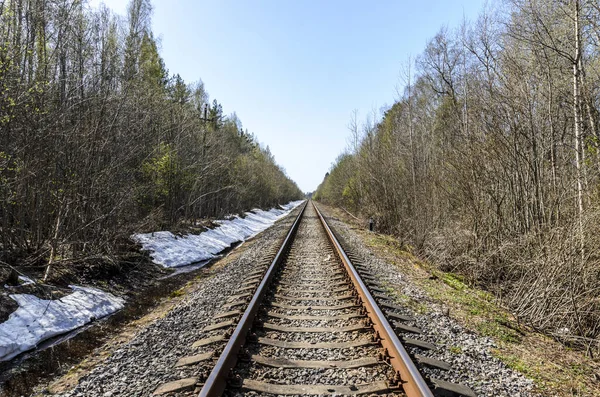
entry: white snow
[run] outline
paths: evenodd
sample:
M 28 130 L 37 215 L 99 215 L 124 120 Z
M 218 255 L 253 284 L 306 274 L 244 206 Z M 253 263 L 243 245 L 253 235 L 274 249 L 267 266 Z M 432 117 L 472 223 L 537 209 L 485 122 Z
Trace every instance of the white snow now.
M 20 285 L 28 285 L 35 284 L 35 282 L 33 280 L 26 276 L 18 276 L 18 278 L 21 282 L 22 284 Z
M 38 343 L 52 337 L 72 330 L 82 326 L 94 320 L 108 315 L 123 308 L 124 300 L 111 294 L 94 288 L 75 286 L 70 286 L 74 292 L 60 299 L 54 300 L 45 300 L 29 294 L 13 294 L 9 296 L 19 304 L 18 309 L 9 316 L 8 320 L 0 324 L 0 361 L 7 360 L 25 351 L 35 348 Z
M 288 214 L 292 210 L 304 201 L 300 200 L 289 203 L 278 208 L 274 208 L 268 211 L 257 209 L 245 213 L 245 218 L 236 216 L 228 220 L 221 220 L 214 222 L 220 225 L 214 229 L 208 230 L 199 234 L 190 234 L 179 237 L 168 231 L 161 231 L 150 233 L 132 235 L 133 240 L 141 244 L 143 250 L 149 251 L 154 263 L 170 268 L 184 266 L 211 259 L 235 242 L 244 241 L 271 226 L 274 222 Z
M 9 316 L 8 320 L 0 324 L 0 361 L 8 360 L 23 352 L 34 348 L 42 341 L 78 328 L 90 322 L 118 311 L 124 306 L 124 300 L 109 293 L 89 287 L 69 286 L 74 292 L 58 300 L 45 300 L 29 294 L 13 294 L 9 296 L 19 304 L 18 309 Z M 219 253 L 235 242 L 244 241 L 271 226 L 277 220 L 281 218 L 303 202 L 303 200 L 289 203 L 267 211 L 256 209 L 246 213 L 244 218 L 237 216 L 227 220 L 216 221 L 220 226 L 197 235 L 190 234 L 180 238 L 167 231 L 132 235 L 134 240 L 142 244 L 144 250 L 150 251 L 155 263 L 168 267 L 179 267 L 214 258 Z M 29 277 L 22 276 L 18 277 L 23 284 L 35 283 Z

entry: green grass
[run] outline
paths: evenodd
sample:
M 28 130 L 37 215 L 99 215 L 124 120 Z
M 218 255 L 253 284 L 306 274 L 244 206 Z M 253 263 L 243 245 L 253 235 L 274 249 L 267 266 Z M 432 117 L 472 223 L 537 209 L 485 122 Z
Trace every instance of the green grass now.
M 507 343 L 520 343 L 521 339 L 520 335 L 514 330 L 503 325 L 502 322 L 495 319 L 491 319 L 493 320 L 483 321 L 476 325 L 476 328 L 481 335 L 486 336 L 492 337 Z
M 497 306 L 494 301 L 494 297 L 488 292 L 476 290 L 471 288 L 465 284 L 463 278 L 455 274 L 436 271 L 436 277 L 451 288 L 439 288 L 439 282 L 436 280 L 428 280 L 425 284 L 425 288 L 430 295 L 441 301 L 452 303 L 457 306 L 463 311 L 467 321 L 471 323 L 481 335 L 496 338 L 504 342 L 511 343 L 518 343 L 522 340 L 518 331 L 518 325 L 509 319 L 508 313 Z
M 512 355 L 508 355 L 494 354 L 495 357 L 499 359 L 503 362 L 510 368 L 518 371 L 524 374 L 530 374 L 531 371 L 528 365 L 523 361 L 517 357 Z
M 170 297 L 173 298 L 179 297 L 184 295 L 185 294 L 183 288 L 176 290 L 172 292 L 171 291 Z
M 369 238 L 370 244 L 384 249 L 417 264 L 431 274 L 432 278 L 423 280 L 421 285 L 434 300 L 449 303 L 461 312 L 461 316 L 468 322 L 482 335 L 492 337 L 507 343 L 519 343 L 521 340 L 517 324 L 510 320 L 507 313 L 496 305 L 494 296 L 490 293 L 470 287 L 462 275 L 449 272 L 444 272 L 427 263 L 421 261 L 392 237 L 383 235 L 375 235 Z M 426 313 L 430 310 L 425 303 L 412 299 L 406 295 L 390 291 L 396 301 L 409 307 L 418 313 Z M 446 285 L 451 288 L 440 288 L 440 281 Z
M 464 278 L 461 276 L 451 273 L 442 273 L 440 278 L 444 283 L 458 291 L 462 291 L 466 289 L 467 287 L 464 282 Z

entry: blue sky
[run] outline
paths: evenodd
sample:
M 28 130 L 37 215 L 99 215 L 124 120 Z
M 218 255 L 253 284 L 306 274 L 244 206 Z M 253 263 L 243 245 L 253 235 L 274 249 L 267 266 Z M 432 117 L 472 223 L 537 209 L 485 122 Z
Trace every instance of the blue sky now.
M 347 127 L 355 108 L 361 119 L 374 110 L 393 104 L 401 70 L 409 56 L 413 58 L 421 53 L 427 42 L 443 26 L 453 29 L 459 26 L 463 19 L 474 20 L 483 8 L 485 0 L 385 1 L 269 0 L 258 1 L 231 0 L 154 0 L 153 29 L 160 42 L 161 54 L 170 72 L 180 74 L 187 83 L 202 79 L 210 96 L 222 103 L 226 114 L 236 112 L 244 127 L 256 134 L 260 142 L 268 146 L 278 162 L 305 192 L 314 190 L 339 154 L 347 145 L 349 132 Z M 107 5 L 120 14 L 125 14 L 126 0 L 103 0 Z M 99 4 L 101 0 L 92 0 L 91 4 Z

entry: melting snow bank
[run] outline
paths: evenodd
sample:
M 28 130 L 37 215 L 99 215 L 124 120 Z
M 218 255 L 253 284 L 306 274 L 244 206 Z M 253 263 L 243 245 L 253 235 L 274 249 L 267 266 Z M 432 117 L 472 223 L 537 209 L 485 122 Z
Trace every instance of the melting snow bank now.
M 245 218 L 236 216 L 229 220 L 221 220 L 214 222 L 220 225 L 214 229 L 208 230 L 197 235 L 189 234 L 182 237 L 178 237 L 167 231 L 132 235 L 132 239 L 141 244 L 143 250 L 149 251 L 154 263 L 162 265 L 169 268 L 189 265 L 194 263 L 211 259 L 235 242 L 243 241 L 255 235 L 271 226 L 279 219 L 283 217 L 304 201 L 300 200 L 289 203 L 278 208 L 274 208 L 268 211 L 257 209 L 245 213 Z
M 29 294 L 13 294 L 9 296 L 19 304 L 18 309 L 9 316 L 8 320 L 0 324 L 0 361 L 6 361 L 23 352 L 33 349 L 41 342 L 55 336 L 69 332 L 95 320 L 111 314 L 123 308 L 125 300 L 109 293 L 89 287 L 71 286 L 72 293 L 60 299 L 54 300 L 45 300 Z M 243 219 L 237 216 L 227 220 L 216 221 L 220 226 L 197 235 L 189 235 L 178 237 L 165 231 L 131 236 L 134 240 L 142 244 L 144 250 L 150 251 L 155 263 L 168 267 L 179 267 L 214 258 L 217 254 L 235 242 L 243 241 L 268 228 L 304 201 L 297 201 L 266 211 L 256 209 L 246 213 Z M 34 282 L 25 277 L 19 277 L 25 285 Z
M 44 300 L 28 294 L 14 294 L 9 296 L 19 304 L 18 309 L 10 315 L 8 320 L 0 324 L 0 361 L 8 360 L 25 351 L 35 348 L 38 343 L 52 337 L 78 328 L 96 319 L 107 316 L 123 308 L 124 303 L 123 299 L 97 289 L 87 287 L 71 286 L 74 292 L 60 299 L 54 300 Z

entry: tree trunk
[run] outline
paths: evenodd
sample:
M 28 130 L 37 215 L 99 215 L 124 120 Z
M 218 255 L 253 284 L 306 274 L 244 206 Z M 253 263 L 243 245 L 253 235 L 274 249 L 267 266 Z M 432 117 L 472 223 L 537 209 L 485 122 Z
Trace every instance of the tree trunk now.
M 581 35 L 579 23 L 580 11 L 580 0 L 574 0 L 575 16 L 574 14 L 575 54 L 573 61 L 573 104 L 576 164 L 577 194 L 577 200 L 578 220 L 580 244 L 582 259 L 584 255 L 583 251 L 584 245 L 583 222 L 583 191 L 582 168 L 582 122 L 581 113 L 580 82 L 579 76 L 581 71 L 580 68 L 581 49 L 580 47 Z

